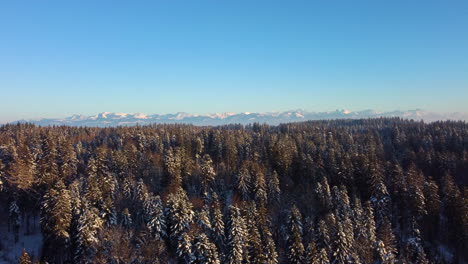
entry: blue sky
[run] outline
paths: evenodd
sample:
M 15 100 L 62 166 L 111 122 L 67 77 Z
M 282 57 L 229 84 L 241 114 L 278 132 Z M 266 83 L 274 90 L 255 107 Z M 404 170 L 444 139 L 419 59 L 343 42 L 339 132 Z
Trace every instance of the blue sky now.
M 181 111 L 200 114 L 218 112 L 260 112 L 278 110 L 303 109 L 313 111 L 326 111 L 341 108 L 356 110 L 368 109 L 387 110 L 420 108 L 440 112 L 468 111 L 468 1 L 358 1 L 246 1 L 180 1 L 176 0 L 152 1 L 47 1 L 17 1 L 3 1 L 0 6 L 0 121 L 40 117 L 62 117 L 77 113 L 89 115 L 106 111 L 120 112 L 169 113 Z

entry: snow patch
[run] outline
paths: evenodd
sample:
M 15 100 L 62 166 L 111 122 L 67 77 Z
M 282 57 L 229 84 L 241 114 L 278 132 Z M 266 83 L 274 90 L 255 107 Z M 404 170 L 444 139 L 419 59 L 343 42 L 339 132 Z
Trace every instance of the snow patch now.
M 30 228 L 31 230 L 30 234 L 26 234 L 26 224 L 24 218 L 21 226 L 20 226 L 18 242 L 15 243 L 14 234 L 12 230 L 8 231 L 8 226 L 5 217 L 4 220 L 0 220 L 0 264 L 13 263 L 17 263 L 23 249 L 26 250 L 33 260 L 38 260 L 40 257 L 42 246 L 43 237 L 40 231 L 39 217 L 37 217 L 35 221 L 31 218 Z

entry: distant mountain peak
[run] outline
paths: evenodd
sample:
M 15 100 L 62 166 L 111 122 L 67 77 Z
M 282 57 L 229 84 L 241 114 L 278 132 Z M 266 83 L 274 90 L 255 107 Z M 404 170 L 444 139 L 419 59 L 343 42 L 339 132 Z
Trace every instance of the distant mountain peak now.
M 76 114 L 66 118 L 58 119 L 51 119 L 23 120 L 19 122 L 29 122 L 44 126 L 53 125 L 88 126 L 95 126 L 99 127 L 110 126 L 126 126 L 140 124 L 140 125 L 160 123 L 179 123 L 199 125 L 218 125 L 233 124 L 265 123 L 275 125 L 282 123 L 330 119 L 354 119 L 367 118 L 390 117 L 399 117 L 407 119 L 422 120 L 429 122 L 440 120 L 468 120 L 468 114 L 464 113 L 454 113 L 442 114 L 419 109 L 404 111 L 397 110 L 386 112 L 377 111 L 370 109 L 359 111 L 354 111 L 343 109 L 327 112 L 310 112 L 300 109 L 288 111 L 278 111 L 259 113 L 248 112 L 240 113 L 225 112 L 202 115 L 180 112 L 173 114 L 159 114 L 149 115 L 141 113 L 127 113 L 103 112 L 93 116 L 88 116 Z

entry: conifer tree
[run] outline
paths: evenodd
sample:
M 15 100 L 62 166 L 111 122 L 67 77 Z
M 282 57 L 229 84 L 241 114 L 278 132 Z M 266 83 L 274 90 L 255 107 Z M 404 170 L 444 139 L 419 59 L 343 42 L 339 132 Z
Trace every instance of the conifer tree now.
M 68 181 L 68 182 L 72 180 L 72 178 L 76 176 L 77 172 L 78 159 L 74 148 L 72 144 L 69 140 L 65 139 L 60 143 L 59 150 L 60 155 L 59 158 L 60 161 L 59 166 L 59 170 L 63 180 Z
M 35 190 L 30 189 L 38 182 L 35 176 L 37 167 L 36 163 L 33 157 L 30 152 L 30 149 L 25 145 L 19 147 L 21 148 L 13 150 L 16 152 L 11 155 L 14 157 L 8 168 L 6 180 L 11 184 L 17 187 L 18 189 L 29 192 Z M 0 176 L 2 176 L 2 172 L 0 172 Z
M 258 171 L 255 175 L 255 180 L 253 188 L 255 197 L 255 200 L 260 204 L 265 204 L 267 200 L 267 191 L 266 187 L 265 178 L 264 174 L 262 172 Z
M 395 257 L 392 253 L 387 251 L 385 244 L 380 240 L 377 241 L 376 252 L 376 264 L 391 264 L 395 263 Z
M 99 184 L 96 162 L 94 158 L 90 158 L 87 165 L 86 172 L 88 176 L 86 184 L 85 196 L 89 203 L 94 206 L 98 206 L 103 196 L 103 194 Z
M 273 172 L 268 182 L 268 196 L 270 201 L 273 202 L 279 202 L 280 200 L 281 192 L 280 187 L 280 183 L 278 175 L 276 171 L 273 171 Z
M 189 264 L 193 263 L 197 259 L 192 251 L 192 239 L 190 235 L 185 232 L 179 238 L 176 252 L 178 256 L 182 263 Z
M 200 167 L 203 183 L 204 188 L 205 192 L 209 190 L 212 186 L 213 182 L 214 182 L 216 173 L 213 167 L 213 162 L 209 154 L 205 154 L 203 157 L 202 162 Z
M 374 218 L 373 209 L 370 202 L 366 202 L 364 209 L 361 208 L 359 199 L 355 204 L 355 240 L 355 250 L 357 254 L 364 263 L 369 263 L 373 260 L 374 256 L 374 251 L 376 240 L 376 236 L 375 223 Z
M 188 229 L 193 220 L 194 216 L 194 212 L 192 209 L 192 205 L 188 199 L 186 192 L 180 187 L 177 192 L 171 193 L 168 197 L 166 208 L 167 222 L 169 234 L 173 241 L 176 242 L 181 234 Z
M 242 196 L 245 201 L 249 198 L 251 187 L 251 175 L 246 165 L 242 166 L 237 176 L 237 189 Z
M 338 264 L 342 264 L 353 263 L 353 258 L 351 250 L 352 245 L 349 243 L 349 239 L 345 233 L 341 224 L 342 223 L 338 223 L 338 227 L 336 235 L 336 239 L 334 243 L 333 254 L 333 262 L 331 263 Z
M 167 172 L 170 178 L 170 183 L 175 186 L 181 186 L 182 182 L 182 161 L 181 154 L 179 150 L 174 150 L 172 147 L 167 150 L 167 154 L 165 156 L 164 164 Z
M 22 221 L 21 218 L 20 210 L 15 200 L 14 200 L 10 203 L 9 210 L 9 217 L 11 225 L 12 225 L 15 236 L 15 243 L 18 242 L 19 236 L 18 238 L 19 233 L 19 229 Z
M 299 264 L 303 263 L 304 254 L 305 250 L 302 240 L 302 228 L 303 230 L 302 221 L 302 217 L 298 209 L 295 204 L 291 209 L 288 219 L 288 222 L 290 233 L 288 240 L 288 258 L 291 264 Z
M 194 253 L 196 259 L 195 263 L 200 264 L 218 264 L 220 263 L 217 250 L 215 245 L 209 241 L 208 237 L 203 233 L 202 233 L 195 238 Z
M 246 217 L 247 237 L 246 236 L 247 248 L 250 263 L 254 264 L 257 263 L 266 263 L 266 258 L 263 253 L 262 241 L 258 226 L 258 214 L 255 203 L 254 201 L 248 203 L 245 207 L 244 213 Z
M 246 238 L 246 225 L 245 221 L 240 212 L 239 208 L 231 204 L 230 209 L 230 214 L 228 232 L 228 252 L 227 256 L 229 264 L 242 264 L 244 259 L 245 244 Z
M 56 248 L 65 249 L 61 252 L 66 252 L 66 249 L 69 247 L 70 237 L 69 231 L 72 217 L 71 196 L 61 179 L 57 184 L 44 195 L 41 210 L 41 229 L 44 235 L 44 254 L 47 259 L 54 262 L 62 262 L 68 257 L 64 254 L 56 253 Z
M 217 193 L 213 193 L 213 202 L 211 206 L 211 214 L 212 224 L 213 236 L 213 240 L 218 247 L 220 251 L 225 248 L 224 247 L 224 243 L 225 237 L 224 232 L 225 224 L 224 226 L 223 216 L 220 205 Z
M 424 251 L 424 249 L 420 248 L 422 249 L 418 251 L 416 260 L 415 264 L 429 264 L 429 262 Z
M 130 229 L 133 225 L 133 221 L 130 213 L 128 209 L 129 208 L 124 208 L 124 210 L 122 212 L 122 223 L 121 223 L 125 228 Z
M 397 251 L 396 239 L 394 234 L 392 230 L 391 224 L 388 218 L 384 218 L 382 223 L 378 229 L 377 235 L 378 239 L 382 242 L 382 245 L 378 245 L 379 247 L 383 245 L 385 249 L 386 254 L 386 258 L 387 263 L 391 263 L 395 262 Z
M 327 258 L 328 258 L 328 254 L 331 254 L 332 247 L 331 238 L 331 232 L 328 226 L 324 220 L 325 219 L 321 219 L 319 222 L 317 232 L 317 242 L 318 246 L 324 250 L 327 254 Z
M 147 203 L 146 208 L 146 218 L 147 226 L 150 231 L 156 239 L 161 239 L 167 236 L 166 222 L 164 214 L 164 209 L 161 200 L 159 196 L 153 196 Z
M 49 186 L 53 186 L 56 180 L 59 175 L 57 160 L 58 155 L 57 151 L 56 146 L 52 137 L 47 137 L 43 139 L 42 146 L 42 155 L 40 156 L 38 165 L 39 175 L 40 182 L 44 185 Z
M 198 211 L 196 219 L 198 225 L 207 233 L 211 233 L 212 229 L 212 226 L 210 218 L 209 211 L 208 207 L 206 205 L 199 211 Z
M 102 229 L 103 222 L 99 215 L 97 208 L 92 207 L 85 203 L 84 203 L 82 208 L 82 212 L 79 219 L 78 223 L 77 246 L 74 256 L 74 261 L 77 263 L 92 263 L 96 250 L 95 245 L 99 242 L 98 237 L 98 232 Z
M 266 236 L 266 242 L 264 246 L 264 254 L 265 258 L 266 258 L 264 263 L 269 264 L 275 264 L 279 263 L 277 250 L 276 247 L 274 240 L 271 234 L 271 233 Z
M 317 258 L 313 264 L 330 264 L 329 260 L 327 255 L 328 255 L 324 248 L 322 248 L 319 253 L 318 257 Z
M 307 264 L 315 264 L 319 257 L 319 253 L 317 250 L 317 249 L 316 245 L 314 241 L 311 241 L 308 245 L 306 251 L 306 255 L 304 263 Z
M 19 259 L 19 264 L 30 264 L 32 263 L 31 259 L 29 255 L 26 251 L 27 250 L 23 249 L 22 253 Z

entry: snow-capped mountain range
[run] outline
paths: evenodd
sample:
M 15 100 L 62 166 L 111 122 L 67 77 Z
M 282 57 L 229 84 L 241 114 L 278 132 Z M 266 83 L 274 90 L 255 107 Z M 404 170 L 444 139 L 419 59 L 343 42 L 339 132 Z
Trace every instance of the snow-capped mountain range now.
M 157 114 L 149 115 L 138 113 L 122 113 L 104 112 L 94 116 L 74 115 L 66 118 L 56 119 L 21 120 L 17 122 L 28 122 L 43 126 L 56 125 L 85 126 L 94 126 L 98 127 L 140 125 L 162 123 L 180 123 L 207 126 L 234 124 L 265 123 L 273 125 L 290 122 L 296 122 L 312 120 L 373 118 L 382 117 L 401 117 L 406 119 L 421 120 L 428 122 L 440 120 L 468 120 L 468 113 L 451 113 L 443 114 L 417 109 L 418 110 L 381 112 L 373 110 L 354 111 L 344 110 L 339 110 L 327 112 L 311 112 L 300 110 L 277 112 L 255 113 L 246 112 L 244 113 L 220 113 L 204 115 L 200 115 L 181 112 L 173 114 Z

